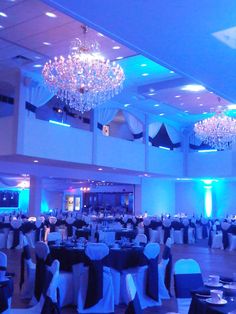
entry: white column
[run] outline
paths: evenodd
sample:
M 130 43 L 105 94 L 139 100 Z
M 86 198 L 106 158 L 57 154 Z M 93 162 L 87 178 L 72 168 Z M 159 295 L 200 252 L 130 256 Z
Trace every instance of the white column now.
M 143 136 L 145 147 L 145 171 L 149 172 L 149 117 L 146 113 L 145 118 L 145 124 L 143 130 Z
M 14 129 L 15 127 L 14 134 L 14 143 L 15 151 L 18 155 L 19 154 L 23 153 L 24 149 L 24 143 L 25 123 L 26 116 L 25 101 L 25 93 L 24 78 L 20 70 L 16 72 L 17 78 L 17 83 L 15 99 L 14 108 Z
M 93 133 L 92 156 L 92 163 L 96 165 L 97 163 L 97 143 L 98 129 L 97 125 L 98 121 L 97 116 L 97 111 L 95 108 L 92 112 L 91 116 L 91 120 L 90 127 L 91 125 L 91 130 Z
M 29 216 L 39 216 L 41 212 L 41 208 L 42 190 L 42 180 L 40 177 L 32 176 L 30 178 L 30 187 L 29 206 Z

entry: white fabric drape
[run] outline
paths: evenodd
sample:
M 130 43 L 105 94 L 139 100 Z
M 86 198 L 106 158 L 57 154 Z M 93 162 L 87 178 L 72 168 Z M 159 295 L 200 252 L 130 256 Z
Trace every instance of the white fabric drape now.
M 54 96 L 49 90 L 42 85 L 38 84 L 32 84 L 28 86 L 26 86 L 26 101 L 37 107 L 43 106 L 45 104 Z
M 126 111 L 123 111 L 123 113 L 124 115 L 130 130 L 132 134 L 139 134 L 143 132 L 143 124 L 134 116 Z
M 193 145 L 200 146 L 202 143 L 202 141 L 198 138 L 194 135 L 196 134 L 192 134 L 189 138 L 189 143 Z
M 180 139 L 180 135 L 178 131 L 177 133 L 177 130 L 171 126 L 166 124 L 165 123 L 166 130 L 173 144 L 179 143 L 181 141 Z
M 162 122 L 155 121 L 157 122 L 154 122 L 150 124 L 149 125 L 148 129 L 149 135 L 149 137 L 154 138 L 156 136 L 160 129 L 162 125 Z
M 105 125 L 112 121 L 116 115 L 119 109 L 115 108 L 110 108 L 104 107 L 106 108 L 98 108 L 97 111 L 97 115 L 98 123 L 102 125 Z

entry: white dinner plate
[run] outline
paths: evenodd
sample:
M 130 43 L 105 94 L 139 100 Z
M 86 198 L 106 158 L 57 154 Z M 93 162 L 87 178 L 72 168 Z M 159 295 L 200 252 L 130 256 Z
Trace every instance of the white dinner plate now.
M 232 290 L 236 290 L 236 284 L 233 285 L 227 284 L 228 285 L 224 285 L 223 288 Z
M 195 296 L 203 298 L 210 298 L 210 294 L 205 295 L 207 294 L 203 294 L 195 293 Z
M 221 283 L 215 283 L 215 284 L 211 282 L 205 282 L 204 285 L 210 287 L 219 288 L 223 286 L 223 284 Z
M 206 302 L 213 305 L 223 305 L 227 304 L 227 300 L 223 299 L 222 299 L 218 301 L 213 301 L 212 298 L 208 298 L 210 299 L 206 299 Z

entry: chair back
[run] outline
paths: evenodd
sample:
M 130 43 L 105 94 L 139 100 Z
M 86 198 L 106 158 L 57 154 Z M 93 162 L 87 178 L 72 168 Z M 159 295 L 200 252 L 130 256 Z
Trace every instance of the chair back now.
M 168 228 L 169 227 L 171 226 L 171 219 L 168 218 L 163 221 L 163 226 Z
M 153 259 L 157 257 L 159 255 L 160 251 L 160 245 L 157 243 L 148 243 L 145 247 L 143 252 L 147 259 Z
M 48 255 L 50 252 L 48 245 L 44 242 L 40 241 L 36 243 L 35 248 L 35 253 L 37 257 L 44 260 L 44 261 L 46 260 Z
M 22 221 L 17 219 L 18 220 L 12 220 L 11 223 L 12 228 L 17 229 L 19 229 L 21 227 L 22 223 Z
M 62 234 L 59 232 L 50 232 L 49 234 L 48 232 L 47 241 L 50 242 L 61 241 L 62 239 Z
M 195 260 L 191 259 L 180 259 L 175 263 L 174 268 L 175 289 L 175 293 L 177 298 L 191 298 L 191 290 L 197 289 L 203 286 L 203 282 L 201 272 L 200 266 L 199 265 Z
M 102 259 L 109 254 L 109 247 L 104 243 L 90 243 L 86 246 L 85 253 L 89 258 L 91 260 L 100 260 Z
M 147 236 L 144 234 L 139 233 L 135 238 L 135 242 L 137 242 L 145 244 L 147 243 Z
M 7 255 L 4 253 L 0 251 L 0 281 L 2 281 L 5 277 L 7 266 Z

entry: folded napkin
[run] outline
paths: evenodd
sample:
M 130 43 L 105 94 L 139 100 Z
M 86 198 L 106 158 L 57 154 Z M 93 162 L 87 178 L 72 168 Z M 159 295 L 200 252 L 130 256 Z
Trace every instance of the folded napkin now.
M 191 293 L 193 294 L 197 294 L 201 295 L 210 296 L 210 289 L 204 288 L 197 288 L 199 289 L 192 290 Z
M 233 282 L 233 279 L 230 277 L 220 276 L 220 281 L 224 283 L 229 283 Z

